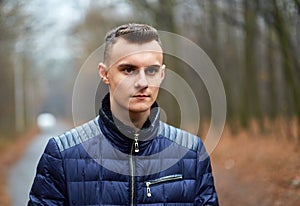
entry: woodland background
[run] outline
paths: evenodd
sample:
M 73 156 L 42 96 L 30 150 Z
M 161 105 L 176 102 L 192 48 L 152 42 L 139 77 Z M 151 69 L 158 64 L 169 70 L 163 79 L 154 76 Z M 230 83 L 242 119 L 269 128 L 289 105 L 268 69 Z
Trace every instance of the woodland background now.
M 0 7 L 0 95 L 0 138 L 7 138 L 23 132 L 34 123 L 37 115 L 42 112 L 49 112 L 65 118 L 71 118 L 72 114 L 70 105 L 74 81 L 79 70 L 85 59 L 97 48 L 102 44 L 105 33 L 116 25 L 129 22 L 148 23 L 160 30 L 172 32 L 184 36 L 199 45 L 209 56 L 214 63 L 223 81 L 226 93 L 227 103 L 227 122 L 234 131 L 240 127 L 249 128 L 253 120 L 259 122 L 260 131 L 264 132 L 266 121 L 274 121 L 282 118 L 286 123 L 286 134 L 290 131 L 288 122 L 292 120 L 299 123 L 300 117 L 300 48 L 300 0 L 294 0 L 193 0 L 185 1 L 179 0 L 161 1 L 157 0 L 105 1 L 74 1 L 51 8 L 43 14 L 43 3 L 38 1 L 6 0 L 0 0 Z M 203 115 L 209 117 L 210 105 L 206 90 L 197 88 L 197 98 L 201 98 L 201 111 Z M 186 78 L 188 82 L 193 82 L 193 75 L 188 75 L 189 71 L 181 64 L 176 64 L 176 60 L 170 60 L 173 69 Z M 58 22 L 62 22 L 69 16 L 73 16 L 73 20 L 66 23 L 63 30 L 57 27 Z M 63 12 L 59 7 L 73 7 L 73 13 L 68 14 Z M 177 116 L 170 118 L 175 125 Z M 176 110 L 176 101 L 173 106 L 169 110 Z
M 68 122 L 72 122 L 72 94 L 77 75 L 85 61 L 93 51 L 103 44 L 106 32 L 117 25 L 130 22 L 146 23 L 154 26 L 159 30 L 172 32 L 190 39 L 206 52 L 218 70 L 225 88 L 227 103 L 227 117 L 223 135 L 212 156 L 213 167 L 221 205 L 297 205 L 300 201 L 300 145 L 300 46 L 300 0 L 130 0 L 99 1 L 85 0 L 62 1 L 56 0 L 47 1 L 33 0 L 0 0 L 0 205 L 9 205 L 9 198 L 5 176 L 8 167 L 16 162 L 36 133 L 36 118 L 40 113 L 48 112 Z M 193 90 L 198 101 L 201 114 L 199 135 L 205 138 L 211 113 L 211 107 L 207 91 L 201 79 L 196 79 L 191 69 L 184 63 L 173 57 L 166 56 L 167 66 L 185 78 Z M 179 106 L 171 94 L 163 91 L 159 95 L 160 104 L 166 113 L 170 124 L 178 125 L 180 121 Z

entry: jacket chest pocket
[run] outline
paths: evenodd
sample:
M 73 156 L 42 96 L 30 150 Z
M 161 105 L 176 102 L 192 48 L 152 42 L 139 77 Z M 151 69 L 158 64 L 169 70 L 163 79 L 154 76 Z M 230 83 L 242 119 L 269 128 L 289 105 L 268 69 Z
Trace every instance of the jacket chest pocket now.
M 161 177 L 156 179 L 145 181 L 146 193 L 147 197 L 150 198 L 152 197 L 152 192 L 151 190 L 158 186 L 162 184 L 173 183 L 176 181 L 181 181 L 183 178 L 182 174 L 173 174 L 175 175 L 170 175 Z M 162 191 L 157 191 L 160 192 L 164 192 Z

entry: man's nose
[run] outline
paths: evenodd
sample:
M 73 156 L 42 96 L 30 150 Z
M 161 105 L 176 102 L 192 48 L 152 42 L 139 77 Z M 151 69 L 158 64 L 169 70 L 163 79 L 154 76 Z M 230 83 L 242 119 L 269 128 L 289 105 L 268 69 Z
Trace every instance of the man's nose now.
M 136 81 L 135 86 L 139 88 L 147 88 L 148 86 L 148 81 L 146 77 L 145 71 L 142 69 L 139 71 L 138 78 Z

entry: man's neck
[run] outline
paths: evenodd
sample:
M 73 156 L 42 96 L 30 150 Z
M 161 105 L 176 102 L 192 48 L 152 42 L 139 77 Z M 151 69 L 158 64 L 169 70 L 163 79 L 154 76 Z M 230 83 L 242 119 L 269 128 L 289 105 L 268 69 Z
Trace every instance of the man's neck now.
M 130 116 L 131 122 L 138 130 L 141 129 L 149 117 L 150 113 L 150 110 L 142 113 L 131 113 Z
M 111 111 L 114 116 L 124 124 L 128 126 L 132 127 L 137 131 L 141 129 L 149 117 L 150 113 L 150 109 L 149 111 L 141 112 L 132 112 L 122 109 L 118 108 L 118 109 L 113 107 L 113 105 L 111 105 Z

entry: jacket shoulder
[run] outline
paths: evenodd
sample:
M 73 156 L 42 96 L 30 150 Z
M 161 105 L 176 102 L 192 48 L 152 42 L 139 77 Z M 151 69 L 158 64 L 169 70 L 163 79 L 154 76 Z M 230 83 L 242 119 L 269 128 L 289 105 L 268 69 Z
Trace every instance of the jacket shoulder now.
M 80 126 L 74 128 L 68 131 L 61 135 L 54 137 L 54 139 L 60 151 L 61 152 L 84 142 L 96 136 L 100 135 L 101 131 L 98 124 L 98 115 L 96 118 Z
M 160 122 L 160 130 L 159 134 L 176 143 L 191 150 L 196 151 L 200 148 L 198 147 L 203 145 L 199 137 L 188 132 L 172 126 L 166 123 L 162 122 Z

